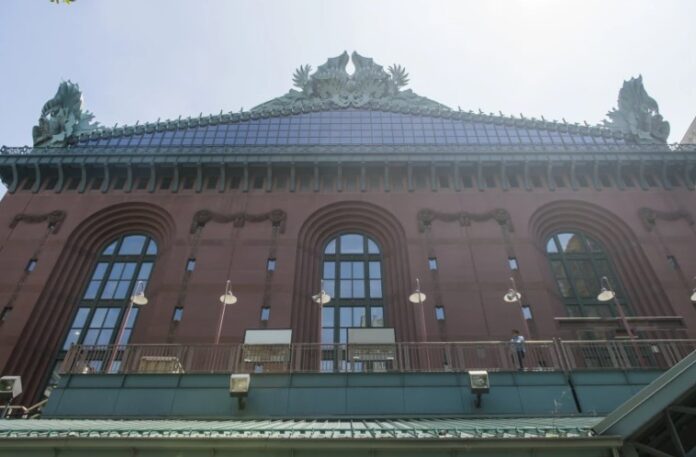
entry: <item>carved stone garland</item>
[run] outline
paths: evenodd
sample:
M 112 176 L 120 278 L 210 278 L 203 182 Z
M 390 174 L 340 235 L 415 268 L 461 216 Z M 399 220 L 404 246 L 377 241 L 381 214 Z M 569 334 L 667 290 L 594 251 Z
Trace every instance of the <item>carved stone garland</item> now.
M 41 214 L 34 214 L 20 213 L 15 216 L 8 226 L 13 229 L 21 222 L 32 224 L 48 222 L 48 227 L 51 233 L 57 233 L 59 230 L 66 217 L 66 212 L 62 210 L 56 210 L 49 213 Z
M 269 212 L 258 214 L 251 214 L 243 212 L 228 214 L 223 214 L 208 210 L 201 210 L 195 213 L 190 230 L 193 235 L 199 227 L 204 227 L 208 222 L 227 223 L 232 222 L 234 227 L 243 227 L 246 222 L 262 222 L 270 219 L 273 226 L 277 226 L 280 233 L 284 233 L 287 214 L 284 210 L 279 209 L 275 209 Z
M 444 213 L 429 209 L 423 209 L 418 212 L 417 217 L 419 232 L 424 233 L 429 225 L 431 225 L 433 221 L 438 220 L 445 222 L 451 222 L 458 221 L 461 226 L 470 226 L 472 221 L 478 222 L 482 222 L 493 219 L 503 226 L 507 228 L 510 232 L 514 232 L 514 227 L 509 212 L 504 209 L 499 208 L 483 213 L 472 213 L 468 212 Z
M 685 210 L 679 210 L 668 212 L 653 209 L 645 207 L 641 207 L 638 211 L 639 216 L 644 227 L 649 232 L 654 229 L 657 220 L 672 221 L 683 219 L 691 226 L 692 226 L 696 223 L 691 213 Z

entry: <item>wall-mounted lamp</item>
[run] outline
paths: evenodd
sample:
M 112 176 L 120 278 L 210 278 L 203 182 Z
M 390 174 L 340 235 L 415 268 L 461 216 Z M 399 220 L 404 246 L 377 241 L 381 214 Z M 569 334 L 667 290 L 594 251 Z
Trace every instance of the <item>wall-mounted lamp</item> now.
M 480 409 L 481 405 L 481 395 L 489 392 L 490 388 L 489 376 L 487 371 L 469 371 L 470 382 L 471 388 L 472 393 L 476 393 L 476 400 L 475 407 Z
M 613 301 L 615 307 L 628 338 L 636 338 L 628 322 L 622 306 L 618 301 L 616 293 L 612 287 L 607 277 L 603 276 L 600 281 L 601 290 L 596 299 L 601 302 L 606 302 Z
M 238 409 L 241 410 L 245 409 L 246 403 L 246 399 L 250 386 L 250 374 L 231 374 L 230 379 L 229 392 L 231 397 L 236 397 L 238 401 Z
M 323 306 L 323 305 L 328 304 L 331 300 L 331 296 L 325 292 L 324 287 L 324 282 L 322 279 L 321 284 L 321 289 L 319 293 L 312 296 L 312 300 L 316 303 Z
M 232 293 L 231 284 L 231 280 L 226 280 L 225 294 L 221 295 L 219 299 L 222 305 L 215 342 L 215 344 L 219 344 L 226 307 L 228 305 L 234 305 L 237 301 L 237 297 Z

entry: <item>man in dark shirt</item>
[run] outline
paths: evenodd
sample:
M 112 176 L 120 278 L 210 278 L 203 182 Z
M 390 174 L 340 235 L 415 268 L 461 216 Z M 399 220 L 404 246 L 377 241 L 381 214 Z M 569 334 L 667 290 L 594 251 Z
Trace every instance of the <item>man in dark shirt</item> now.
M 524 360 L 526 353 L 525 343 L 525 339 L 518 330 L 514 329 L 512 332 L 512 337 L 510 340 L 511 349 L 516 356 L 519 366 L 519 370 L 524 370 Z

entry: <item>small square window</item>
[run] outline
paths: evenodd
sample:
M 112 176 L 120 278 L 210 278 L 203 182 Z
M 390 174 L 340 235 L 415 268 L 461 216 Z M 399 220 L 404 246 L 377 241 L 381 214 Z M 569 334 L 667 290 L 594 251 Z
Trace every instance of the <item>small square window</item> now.
M 668 263 L 671 269 L 676 270 L 680 269 L 679 268 L 679 265 L 675 256 L 669 255 L 668 254 L 667 259 Z
M 518 263 L 516 257 L 509 257 L 508 260 L 508 262 L 510 270 L 515 271 L 516 271 L 520 268 L 518 268 Z
M 0 322 L 5 322 L 11 313 L 13 308 L 10 306 L 5 306 L 0 313 Z
M 270 316 L 270 307 L 265 306 L 261 308 L 261 315 L 260 317 L 261 321 L 267 322 L 269 320 Z
M 267 261 L 267 271 L 275 271 L 276 267 L 276 259 L 272 258 L 269 258 Z
M 186 271 L 189 272 L 193 272 L 195 269 L 196 263 L 196 259 L 192 258 L 189 258 L 186 264 Z
M 32 272 L 35 270 L 37 263 L 37 259 L 30 259 L 25 268 L 27 272 Z
M 175 307 L 172 318 L 173 323 L 174 322 L 179 322 L 182 320 L 183 314 L 183 307 Z
M 444 307 L 440 306 L 436 306 L 435 309 L 436 320 L 440 321 L 444 321 L 445 319 L 445 312 Z
M 437 259 L 433 257 L 432 257 L 428 259 L 428 261 L 429 269 L 433 271 L 438 269 L 438 266 Z
M 532 320 L 533 318 L 532 311 L 529 305 L 523 305 L 522 308 L 522 313 L 525 320 Z

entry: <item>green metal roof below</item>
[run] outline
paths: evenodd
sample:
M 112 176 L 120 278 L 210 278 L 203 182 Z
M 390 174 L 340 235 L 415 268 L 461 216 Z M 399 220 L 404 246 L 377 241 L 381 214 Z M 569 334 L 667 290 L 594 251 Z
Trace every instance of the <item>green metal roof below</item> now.
M 592 427 L 601 421 L 601 417 L 555 417 L 526 418 L 463 418 L 364 420 L 231 420 L 219 421 L 189 420 L 93 420 L 87 419 L 73 420 L 51 419 L 21 420 L 0 420 L 0 443 L 3 439 L 108 438 L 210 438 L 302 440 L 347 439 L 393 440 L 482 439 L 538 439 L 589 438 L 593 436 Z

